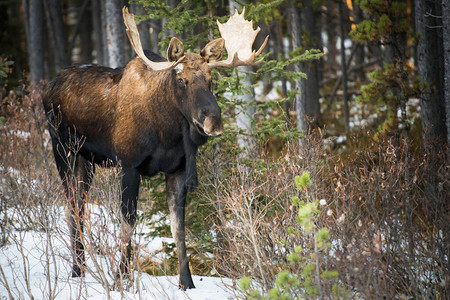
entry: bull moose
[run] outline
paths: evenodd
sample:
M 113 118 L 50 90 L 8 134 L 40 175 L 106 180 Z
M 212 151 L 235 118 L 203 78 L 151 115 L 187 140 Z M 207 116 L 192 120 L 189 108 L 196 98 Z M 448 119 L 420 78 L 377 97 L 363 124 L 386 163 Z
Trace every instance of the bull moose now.
M 177 248 L 180 278 L 179 283 L 182 289 L 194 288 L 186 252 L 185 237 L 185 203 L 187 192 L 197 188 L 196 154 L 198 147 L 204 144 L 210 136 L 219 136 L 223 131 L 220 108 L 211 90 L 211 69 L 218 67 L 231 67 L 243 65 L 257 65 L 261 60 L 255 61 L 267 43 L 268 36 L 258 51 L 252 51 L 252 45 L 260 29 L 253 30 L 252 22 L 244 20 L 244 11 L 240 14 L 236 13 L 224 24 L 217 22 L 222 37 L 209 42 L 199 54 L 185 53 L 183 43 L 173 36 L 167 50 L 167 59 L 150 52 L 144 52 L 133 15 L 124 6 L 123 16 L 130 42 L 137 55 L 123 68 L 114 69 L 97 65 L 79 65 L 68 67 L 49 83 L 42 98 L 49 128 L 56 165 L 64 186 L 67 198 L 66 216 L 70 231 L 73 260 L 72 277 L 84 276 L 85 268 L 84 246 L 82 241 L 84 208 L 85 199 L 95 172 L 95 166 L 121 166 L 121 206 L 122 219 L 121 238 L 122 242 L 120 272 L 129 273 L 129 261 L 131 254 L 131 239 L 136 219 L 136 209 L 141 176 L 153 176 L 159 173 L 165 174 L 167 200 L 170 212 L 170 226 Z M 227 60 L 220 60 L 226 48 L 228 55 Z

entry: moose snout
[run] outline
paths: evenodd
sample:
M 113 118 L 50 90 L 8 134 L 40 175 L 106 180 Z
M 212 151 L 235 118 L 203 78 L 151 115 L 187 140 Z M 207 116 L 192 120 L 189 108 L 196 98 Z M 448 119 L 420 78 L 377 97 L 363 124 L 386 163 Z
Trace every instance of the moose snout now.
M 197 100 L 201 109 L 197 110 L 197 115 L 194 119 L 194 122 L 197 127 L 201 129 L 200 132 L 205 135 L 214 137 L 222 134 L 224 129 L 221 117 L 221 110 L 213 94 L 208 89 L 204 88 L 197 89 Z
M 224 129 L 223 126 L 220 115 L 219 116 L 205 117 L 205 119 L 203 123 L 203 130 L 208 136 L 217 137 L 215 136 L 220 136 L 223 132 Z

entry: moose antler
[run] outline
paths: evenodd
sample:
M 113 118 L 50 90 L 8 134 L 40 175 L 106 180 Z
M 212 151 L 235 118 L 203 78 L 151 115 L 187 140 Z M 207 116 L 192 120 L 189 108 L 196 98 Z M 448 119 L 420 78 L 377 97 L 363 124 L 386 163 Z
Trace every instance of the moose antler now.
M 220 67 L 251 66 L 259 64 L 263 59 L 263 58 L 255 62 L 255 58 L 260 55 L 267 43 L 269 36 L 266 37 L 262 45 L 257 52 L 251 50 L 256 37 L 260 30 L 260 27 L 253 31 L 253 22 L 244 20 L 245 6 L 240 15 L 237 10 L 236 10 L 234 15 L 230 17 L 228 21 L 224 24 L 221 24 L 217 19 L 217 22 L 221 36 L 225 41 L 225 47 L 229 57 L 223 61 L 218 61 L 207 63 L 211 68 Z
M 123 17 L 126 28 L 126 31 L 131 44 L 136 53 L 138 57 L 142 59 L 147 66 L 151 69 L 155 71 L 160 71 L 172 69 L 184 59 L 184 56 L 174 62 L 154 62 L 150 60 L 145 56 L 141 42 L 140 37 L 134 18 L 134 14 L 130 13 L 127 7 L 123 7 Z

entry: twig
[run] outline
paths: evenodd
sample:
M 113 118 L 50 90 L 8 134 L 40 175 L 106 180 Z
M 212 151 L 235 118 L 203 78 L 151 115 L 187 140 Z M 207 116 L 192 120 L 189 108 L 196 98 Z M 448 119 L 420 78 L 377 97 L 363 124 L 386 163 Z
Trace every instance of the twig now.
M 0 272 L 2 276 L 2 278 L 0 278 L 0 282 L 6 289 L 8 293 L 10 299 L 14 299 L 14 297 L 12 293 L 10 286 L 9 288 L 8 279 L 7 281 L 6 276 L 3 269 L 1 265 L 0 266 Z

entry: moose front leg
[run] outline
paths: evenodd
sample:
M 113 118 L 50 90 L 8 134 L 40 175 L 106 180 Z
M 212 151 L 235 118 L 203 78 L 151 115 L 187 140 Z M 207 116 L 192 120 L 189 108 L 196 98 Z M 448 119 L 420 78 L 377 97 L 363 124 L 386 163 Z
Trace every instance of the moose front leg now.
M 195 191 L 198 185 L 198 176 L 196 166 L 196 153 L 186 153 L 186 178 L 185 180 L 186 188 L 191 192 Z
M 191 275 L 189 267 L 189 263 L 187 258 L 185 238 L 185 205 L 187 193 L 186 184 L 186 171 L 178 171 L 178 172 L 166 175 L 166 192 L 168 204 L 170 212 L 170 222 L 172 234 L 175 241 L 178 255 L 180 279 L 179 284 L 183 290 L 195 288 Z
M 126 276 L 129 272 L 129 263 L 131 256 L 131 237 L 133 233 L 136 220 L 136 215 L 137 201 L 140 182 L 140 176 L 135 168 L 125 168 L 122 171 L 123 175 L 121 182 L 122 197 L 121 206 L 122 219 L 121 226 L 121 259 L 119 272 L 118 276 Z
M 186 186 L 188 191 L 192 192 L 197 188 L 198 184 L 198 176 L 196 166 L 196 161 L 197 147 L 191 139 L 192 136 L 191 129 L 186 126 L 183 130 L 183 135 L 184 137 L 183 142 L 183 146 L 185 154 L 185 168 L 186 172 L 185 176 Z

